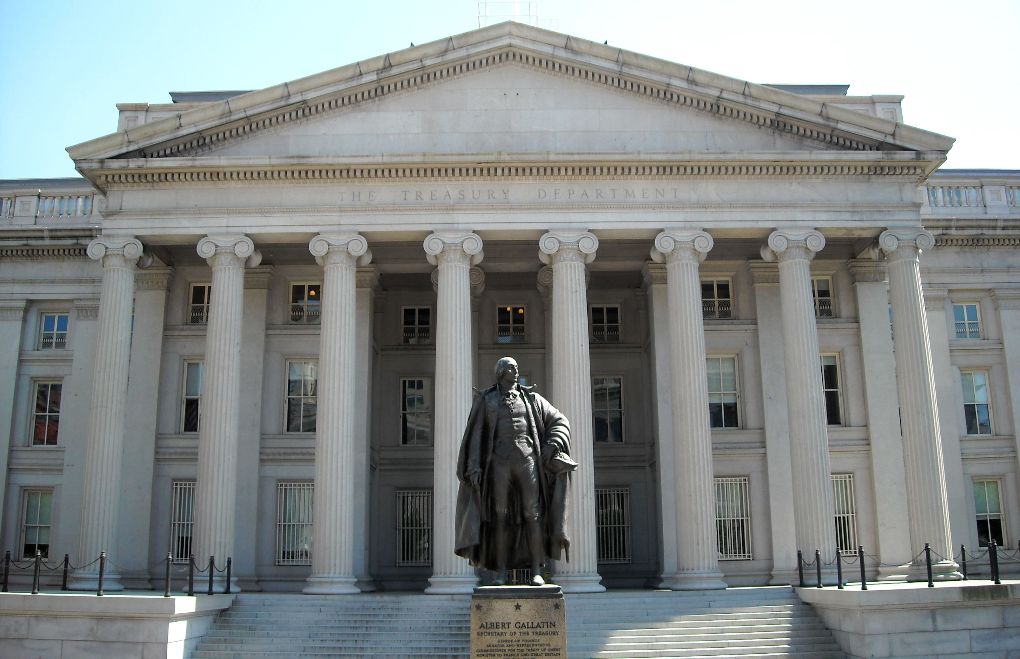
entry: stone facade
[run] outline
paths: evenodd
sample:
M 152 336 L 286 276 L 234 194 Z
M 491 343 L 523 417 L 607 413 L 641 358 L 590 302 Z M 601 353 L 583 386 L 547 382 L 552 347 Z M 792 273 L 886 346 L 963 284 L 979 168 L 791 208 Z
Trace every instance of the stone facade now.
M 977 550 L 979 528 L 1014 546 L 1020 527 L 1017 463 L 1020 419 L 1020 171 L 938 171 L 953 140 L 903 124 L 898 97 L 852 97 L 756 85 L 527 26 L 501 24 L 228 99 L 122 106 L 118 132 L 68 149 L 85 180 L 0 181 L 0 420 L 0 534 L 16 559 L 37 546 L 82 565 L 104 549 L 113 563 L 107 588 L 160 586 L 166 552 L 230 558 L 240 588 L 346 594 L 370 589 L 463 592 L 475 584 L 472 569 L 452 554 L 454 462 L 473 388 L 489 385 L 497 357 L 514 355 L 525 378 L 569 416 L 582 469 L 574 480 L 571 561 L 555 567 L 566 592 L 660 585 L 681 589 L 792 582 L 797 553 L 859 543 L 872 555 L 871 577 L 917 576 L 915 557 L 927 541 L 938 554 L 937 575 L 952 580 L 960 544 Z M 74 575 L 83 589 L 96 578 L 87 568 Z M 981 510 L 994 493 L 1000 511 Z

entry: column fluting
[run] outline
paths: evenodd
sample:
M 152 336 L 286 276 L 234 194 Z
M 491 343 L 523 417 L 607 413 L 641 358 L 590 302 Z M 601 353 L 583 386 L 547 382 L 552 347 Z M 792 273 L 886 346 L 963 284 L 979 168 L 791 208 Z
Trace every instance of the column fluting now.
M 357 479 L 355 457 L 356 373 L 356 267 L 367 264 L 372 260 L 367 241 L 360 235 L 320 235 L 310 240 L 309 249 L 323 269 L 323 279 L 320 322 L 320 349 L 318 367 L 313 524 L 312 569 L 303 592 L 311 594 L 347 594 L 361 592 L 355 585 L 354 562 L 354 509 L 356 502 L 354 485 Z
M 438 285 L 436 327 L 436 360 L 434 380 L 435 403 L 433 487 L 433 573 L 425 593 L 438 594 L 471 592 L 476 582 L 474 570 L 467 561 L 454 553 L 456 501 L 459 483 L 456 472 L 460 441 L 471 409 L 472 397 L 471 266 L 482 260 L 482 240 L 475 234 L 436 234 L 426 237 L 423 246 L 429 262 L 438 267 Z
M 103 270 L 99 308 L 94 372 L 92 382 L 92 406 L 90 411 L 83 479 L 84 484 L 78 564 L 88 564 L 106 550 L 109 559 L 104 576 L 104 589 L 114 591 L 122 589 L 117 568 L 116 555 L 121 478 L 131 339 L 131 321 L 133 309 L 135 265 L 142 254 L 142 244 L 134 238 L 101 237 L 92 241 L 87 248 L 88 257 L 102 262 Z M 77 590 L 93 590 L 98 584 L 98 563 L 75 572 L 68 586 Z
M 825 245 L 824 237 L 818 231 L 775 231 L 769 236 L 767 245 L 761 250 L 764 258 L 778 261 L 784 347 L 788 413 L 797 547 L 810 557 L 816 548 L 825 562 L 834 561 L 836 548 L 833 495 L 828 445 L 825 403 L 820 370 L 820 356 L 811 279 L 810 261 Z
M 709 425 L 706 356 L 700 286 L 699 265 L 714 245 L 712 237 L 704 231 L 683 232 L 667 231 L 656 236 L 652 259 L 666 262 L 668 307 L 671 345 L 670 355 L 672 427 L 671 441 L 675 474 L 674 488 L 676 507 L 677 571 L 665 579 L 663 585 L 675 590 L 718 589 L 727 587 L 719 570 L 715 522 L 714 475 L 711 430 Z
M 963 578 L 953 557 L 938 410 L 929 334 L 919 270 L 919 253 L 934 246 L 934 238 L 926 230 L 884 231 L 879 238 L 879 245 L 886 254 L 893 321 L 893 339 L 900 409 L 911 550 L 916 553 L 928 542 L 934 554 L 933 575 L 938 580 L 955 580 Z M 912 562 L 908 575 L 911 580 L 927 579 L 925 561 L 922 554 Z
M 598 244 L 597 237 L 590 233 L 548 232 L 539 240 L 540 260 L 552 267 L 552 358 L 554 378 L 551 401 L 569 420 L 571 431 L 571 454 L 580 467 L 571 476 L 571 488 L 567 512 L 567 527 L 570 539 L 570 561 L 557 561 L 554 580 L 566 592 L 601 592 L 605 590 L 597 570 L 597 555 L 594 480 L 594 462 L 589 337 L 586 280 L 586 264 L 594 260 Z

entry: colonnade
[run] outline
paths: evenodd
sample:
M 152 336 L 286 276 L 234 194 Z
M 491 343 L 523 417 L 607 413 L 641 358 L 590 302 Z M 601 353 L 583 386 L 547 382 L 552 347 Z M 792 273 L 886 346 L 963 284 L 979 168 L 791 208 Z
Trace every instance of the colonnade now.
M 715 243 L 705 231 L 665 230 L 654 239 L 650 257 L 665 268 L 665 295 L 652 298 L 659 317 L 655 339 L 660 405 L 659 451 L 664 535 L 663 584 L 670 589 L 725 589 L 716 554 L 715 506 L 699 266 Z M 373 258 L 365 237 L 353 234 L 318 234 L 308 248 L 323 270 L 318 396 L 331 402 L 320 406 L 316 432 L 312 566 L 305 593 L 358 593 L 357 506 L 366 504 L 355 492 L 366 464 L 356 456 L 366 447 L 364 424 L 356 423 L 358 381 L 357 270 Z M 826 245 L 820 232 L 776 230 L 761 248 L 764 260 L 777 262 L 788 415 L 789 454 L 776 457 L 790 462 L 796 547 L 831 553 L 836 549 L 827 432 L 809 261 Z M 233 556 L 239 414 L 240 346 L 244 269 L 258 264 L 260 256 L 249 236 L 210 236 L 200 239 L 196 250 L 212 267 L 194 527 L 195 556 Z M 597 565 L 586 265 L 595 259 L 600 241 L 588 231 L 549 231 L 536 244 L 538 256 L 551 269 L 551 401 L 571 420 L 573 457 L 582 465 L 574 480 L 568 522 L 571 561 L 556 565 L 556 580 L 568 592 L 603 591 Z M 476 584 L 473 568 L 453 553 L 457 483 L 455 471 L 460 438 L 472 402 L 471 269 L 484 259 L 482 237 L 470 232 L 436 232 L 424 239 L 424 257 L 437 268 L 434 464 L 433 569 L 427 593 L 468 592 Z M 883 232 L 878 243 L 887 255 L 910 528 L 912 546 L 928 542 L 940 555 L 952 557 L 934 382 L 918 265 L 918 253 L 934 244 L 924 230 Z M 80 561 L 115 547 L 135 264 L 142 255 L 141 243 L 132 237 L 102 236 L 89 245 L 88 254 L 103 264 L 93 404 L 86 459 Z M 73 587 L 91 588 L 95 579 L 94 567 L 76 572 Z M 948 560 L 936 566 L 937 577 L 954 578 L 957 566 Z M 107 589 L 118 589 L 117 574 L 107 575 Z

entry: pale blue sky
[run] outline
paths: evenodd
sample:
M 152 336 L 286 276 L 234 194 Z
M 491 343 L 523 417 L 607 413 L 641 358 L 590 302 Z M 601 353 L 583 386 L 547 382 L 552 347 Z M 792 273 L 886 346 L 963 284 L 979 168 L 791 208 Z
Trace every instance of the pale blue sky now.
M 64 148 L 114 131 L 117 102 L 169 102 L 168 91 L 261 88 L 373 56 L 477 28 L 480 3 L 470 0 L 348 2 L 344 1 L 182 0 L 155 2 L 143 0 L 0 0 L 0 179 L 76 175 Z M 763 2 L 759 1 L 541 0 L 537 3 L 540 26 L 742 79 L 765 83 L 850 83 L 850 94 L 903 94 L 906 123 L 958 138 L 946 167 L 1020 169 L 1020 86 L 1017 74 L 1020 69 L 1020 3 L 1016 0 L 930 1 Z

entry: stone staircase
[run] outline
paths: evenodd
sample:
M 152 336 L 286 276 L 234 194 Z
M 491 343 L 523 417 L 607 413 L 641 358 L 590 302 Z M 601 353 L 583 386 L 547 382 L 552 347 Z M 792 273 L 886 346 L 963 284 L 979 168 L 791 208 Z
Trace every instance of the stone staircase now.
M 801 603 L 790 587 L 732 589 L 712 592 L 614 591 L 602 594 L 566 596 L 570 657 L 743 657 L 788 656 L 824 658 L 843 656 L 828 630 L 807 605 Z M 240 594 L 232 608 L 220 616 L 192 656 L 196 659 L 339 656 L 352 657 L 469 657 L 469 596 L 382 593 L 329 597 L 294 594 Z

